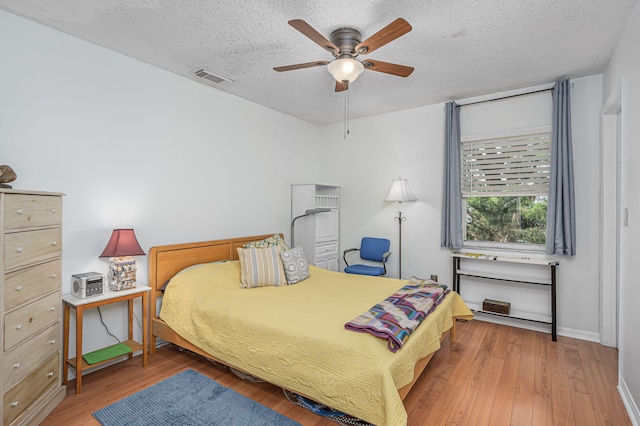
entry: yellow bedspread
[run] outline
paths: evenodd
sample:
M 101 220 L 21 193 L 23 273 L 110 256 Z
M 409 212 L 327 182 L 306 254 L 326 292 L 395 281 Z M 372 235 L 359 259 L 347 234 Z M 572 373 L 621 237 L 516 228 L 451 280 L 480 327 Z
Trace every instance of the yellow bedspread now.
M 283 287 L 240 288 L 240 266 L 238 261 L 194 266 L 173 278 L 165 293 L 160 316 L 171 328 L 187 340 L 218 359 L 276 385 L 294 391 L 339 410 L 378 425 L 406 425 L 407 414 L 396 390 L 412 381 L 415 362 L 440 348 L 439 339 L 442 333 L 451 327 L 453 316 L 470 319 L 474 316 L 456 292 L 451 292 L 434 312 L 416 329 L 402 349 L 395 353 L 388 351 L 386 339 L 346 330 L 344 324 L 384 299 L 406 284 L 405 280 L 344 274 L 311 267 L 311 277 L 294 285 Z

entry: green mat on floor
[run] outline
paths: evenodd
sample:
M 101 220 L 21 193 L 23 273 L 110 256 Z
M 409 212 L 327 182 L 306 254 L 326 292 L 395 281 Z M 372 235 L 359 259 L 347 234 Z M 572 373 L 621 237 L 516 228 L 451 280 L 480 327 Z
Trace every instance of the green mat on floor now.
M 100 349 L 83 355 L 83 359 L 89 364 L 93 364 L 123 355 L 133 352 L 125 343 L 119 343 L 102 349 Z

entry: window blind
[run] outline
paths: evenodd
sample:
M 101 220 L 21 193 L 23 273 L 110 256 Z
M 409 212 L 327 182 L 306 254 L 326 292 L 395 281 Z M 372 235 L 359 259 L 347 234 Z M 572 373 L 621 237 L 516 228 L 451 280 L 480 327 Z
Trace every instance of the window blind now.
M 468 141 L 462 142 L 461 151 L 461 184 L 463 197 L 547 195 L 549 183 L 551 134 L 547 133 L 492 139 Z

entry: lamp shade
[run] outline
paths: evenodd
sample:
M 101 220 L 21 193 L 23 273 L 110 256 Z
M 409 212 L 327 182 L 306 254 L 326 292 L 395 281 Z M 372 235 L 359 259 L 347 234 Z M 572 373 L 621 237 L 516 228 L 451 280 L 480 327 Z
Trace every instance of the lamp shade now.
M 112 233 L 111 237 L 105 249 L 99 257 L 119 257 L 130 256 L 145 255 L 145 253 L 140 246 L 138 242 L 133 229 L 115 229 Z
M 363 72 L 364 68 L 363 64 L 360 62 L 351 58 L 335 59 L 327 65 L 327 69 L 338 82 L 352 82 Z
M 416 201 L 417 198 L 411 189 L 408 183 L 408 179 L 397 178 L 399 179 L 394 179 L 390 188 L 387 196 L 384 201 L 391 202 L 401 202 Z

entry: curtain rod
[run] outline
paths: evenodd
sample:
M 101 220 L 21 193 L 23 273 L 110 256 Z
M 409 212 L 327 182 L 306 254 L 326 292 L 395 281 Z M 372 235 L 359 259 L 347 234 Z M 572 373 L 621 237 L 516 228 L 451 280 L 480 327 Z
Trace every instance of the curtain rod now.
M 461 107 L 466 106 L 484 103 L 496 101 L 521 96 L 539 93 L 543 92 L 550 91 L 554 88 L 550 86 L 550 88 L 517 94 L 507 96 L 496 98 L 473 102 L 462 104 L 460 104 Z

